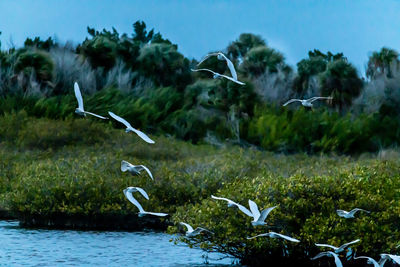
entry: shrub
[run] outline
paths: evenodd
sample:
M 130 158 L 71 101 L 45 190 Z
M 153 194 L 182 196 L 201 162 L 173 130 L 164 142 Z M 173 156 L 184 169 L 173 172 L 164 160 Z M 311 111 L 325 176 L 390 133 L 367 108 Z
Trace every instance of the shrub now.
M 267 219 L 268 227 L 254 227 L 250 224 L 251 219 L 235 208 L 228 208 L 226 202 L 206 198 L 200 203 L 188 205 L 179 208 L 173 218 L 176 223 L 183 221 L 195 226 L 205 227 L 216 233 L 210 236 L 202 235 L 190 238 L 177 239 L 192 246 L 198 246 L 207 251 L 217 251 L 239 258 L 243 264 L 264 266 L 265 262 L 290 265 L 312 265 L 309 258 L 321 251 L 313 243 L 324 243 L 338 245 L 360 238 L 361 242 L 353 246 L 358 255 L 367 255 L 377 258 L 379 254 L 385 252 L 398 253 L 398 241 L 400 237 L 399 224 L 400 196 L 397 189 L 400 182 L 398 171 L 399 161 L 385 161 L 383 162 L 365 162 L 365 166 L 356 166 L 349 169 L 341 169 L 337 166 L 330 165 L 329 175 L 315 176 L 304 174 L 293 175 L 287 178 L 277 175 L 271 175 L 238 177 L 218 191 L 215 195 L 226 197 L 247 206 L 247 199 L 253 199 L 261 209 L 277 205 L 278 207 L 272 211 Z M 274 231 L 300 239 L 301 243 L 290 243 L 265 237 L 249 240 L 245 238 L 269 231 Z M 371 210 L 370 214 L 358 214 L 355 219 L 344 219 L 336 214 L 336 209 L 349 210 L 356 207 Z M 176 232 L 178 228 L 172 227 L 169 232 Z
M 139 71 L 146 76 L 152 78 L 157 85 L 162 86 L 167 86 L 174 85 L 179 89 L 183 89 L 191 80 L 191 76 L 189 70 L 189 61 L 181 54 L 177 50 L 177 46 L 165 43 L 152 43 L 141 48 L 139 57 L 137 59 L 140 67 Z
M 251 142 L 260 145 L 267 150 L 280 151 L 299 151 L 316 152 L 321 151 L 326 152 L 359 153 L 367 151 L 376 151 L 383 147 L 398 144 L 400 139 L 399 131 L 395 130 L 399 122 L 388 116 L 382 116 L 378 114 L 364 115 L 354 117 L 350 114 L 342 115 L 322 109 L 313 112 L 302 107 L 294 111 L 280 109 L 276 109 L 259 105 L 256 109 L 256 115 L 250 120 L 248 128 L 247 139 Z M 385 121 L 384 125 L 381 123 Z
M 16 72 L 24 72 L 28 77 L 32 73 L 32 69 L 36 75 L 37 80 L 40 82 L 51 81 L 53 77 L 54 68 L 54 64 L 51 58 L 48 53 L 40 50 L 28 50 L 19 54 L 15 63 L 15 67 L 14 68 Z
M 111 69 L 115 65 L 116 61 L 116 57 L 117 43 L 113 40 L 105 36 L 101 35 L 93 36 L 93 39 L 88 39 L 84 41 L 82 45 L 79 49 L 82 54 L 87 57 L 93 67 L 96 68 L 101 67 L 107 70 Z
M 0 118 L 1 125 L 0 130 L 0 141 L 12 144 L 22 148 L 55 149 L 68 145 L 77 144 L 83 144 L 88 145 L 103 142 L 107 139 L 111 138 L 108 128 L 103 126 L 99 123 L 94 122 L 87 119 L 71 119 L 55 121 L 48 119 L 38 119 L 27 116 L 26 112 L 21 111 L 17 113 L 7 114 Z

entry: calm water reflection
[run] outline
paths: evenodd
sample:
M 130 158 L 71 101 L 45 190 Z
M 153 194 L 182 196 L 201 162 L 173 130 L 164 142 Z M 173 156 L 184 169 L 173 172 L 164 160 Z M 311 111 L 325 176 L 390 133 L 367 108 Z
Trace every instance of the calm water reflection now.
M 196 249 L 190 249 L 182 245 L 176 245 L 168 241 L 173 237 L 165 233 L 142 232 L 107 232 L 62 230 L 28 229 L 20 228 L 17 221 L 0 221 L 0 266 L 128 266 L 191 266 L 204 264 L 203 251 Z M 216 254 L 208 254 L 210 264 L 227 265 L 231 263 L 231 259 L 216 260 L 222 255 Z

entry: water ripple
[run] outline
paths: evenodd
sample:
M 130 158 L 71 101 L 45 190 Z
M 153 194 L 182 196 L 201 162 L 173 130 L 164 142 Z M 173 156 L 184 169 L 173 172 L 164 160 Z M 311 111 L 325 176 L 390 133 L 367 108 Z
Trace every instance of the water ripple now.
M 198 249 L 190 249 L 185 246 L 175 245 L 169 241 L 171 236 L 163 233 L 145 232 L 110 232 L 88 231 L 32 229 L 19 228 L 17 221 L 0 221 L 0 266 L 115 266 L 125 266 L 129 265 L 138 266 L 201 266 L 205 263 L 203 258 L 204 252 Z M 218 261 L 208 261 L 212 264 L 225 265 L 231 264 L 231 260 L 226 259 Z M 209 258 L 220 258 L 220 254 L 211 254 Z

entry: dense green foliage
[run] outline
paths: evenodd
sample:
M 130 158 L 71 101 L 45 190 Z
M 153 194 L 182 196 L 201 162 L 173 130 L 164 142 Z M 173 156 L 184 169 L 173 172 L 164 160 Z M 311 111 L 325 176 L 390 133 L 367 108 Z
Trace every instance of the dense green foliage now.
M 289 111 L 285 110 L 275 111 L 268 108 L 261 108 L 255 113 L 257 114 L 254 119 L 250 121 L 248 132 L 248 140 L 269 150 L 288 152 L 298 151 L 302 149 L 309 152 L 316 152 L 321 151 L 326 152 L 339 151 L 347 153 L 359 153 L 365 151 L 376 151 L 384 147 L 399 145 L 400 131 L 400 121 L 391 117 L 378 114 L 366 115 L 355 117 L 349 115 L 343 116 L 326 110 L 318 112 L 310 112 L 302 108 L 295 111 Z
M 89 37 L 75 48 L 69 44 L 62 45 L 51 39 L 27 38 L 23 47 L 0 51 L 0 115 L 23 109 L 30 116 L 58 119 L 71 117 L 76 104 L 73 94 L 72 85 L 77 80 L 83 93 L 86 110 L 105 115 L 109 110 L 135 122 L 135 126 L 153 133 L 165 133 L 196 143 L 203 140 L 219 145 L 226 141 L 243 145 L 254 144 L 268 150 L 289 151 L 358 153 L 396 146 L 399 142 L 400 71 L 398 54 L 394 49 L 385 48 L 373 53 L 369 59 L 367 73 L 368 81 L 362 81 L 356 69 L 342 53 L 322 52 L 316 49 L 308 53 L 308 57 L 298 62 L 296 71 L 286 64 L 284 55 L 268 45 L 261 36 L 248 33 L 244 33 L 222 50 L 233 63 L 237 71 L 238 79 L 246 83 L 244 87 L 225 79 L 214 80 L 208 72 L 190 72 L 196 66 L 197 60 L 190 60 L 179 52 L 178 47 L 153 29 L 147 29 L 144 22 L 138 21 L 133 24 L 132 34 L 120 34 L 116 29 L 99 31 L 88 26 Z M 277 107 L 291 98 L 307 98 L 313 96 L 333 96 L 333 101 L 314 101 L 314 110 L 303 110 L 297 102 L 282 109 Z M 232 75 L 225 61 L 210 57 L 198 67 L 208 68 L 227 75 Z
M 136 208 L 127 201 L 122 193 L 123 189 L 131 185 L 143 187 L 149 194 L 152 201 L 141 201 L 145 209 L 155 211 L 174 212 L 176 207 L 188 203 L 193 203 L 208 196 L 210 192 L 214 192 L 224 184 L 224 180 L 243 174 L 254 175 L 260 169 L 254 164 L 253 168 L 246 167 L 251 159 L 249 155 L 241 155 L 241 149 L 235 149 L 239 155 L 225 151 L 220 151 L 210 146 L 197 147 L 193 145 L 176 141 L 172 138 L 157 137 L 155 145 L 150 145 L 138 139 L 136 135 L 127 134 L 122 130 L 112 129 L 111 124 L 105 125 L 85 119 L 77 119 L 56 120 L 28 118 L 24 112 L 9 114 L 0 118 L 0 147 L 1 151 L 0 166 L 8 166 L 0 171 L 0 193 L 10 209 L 22 218 L 37 215 L 50 218 L 56 214 L 96 216 L 112 213 L 121 215 L 134 214 Z M 156 181 L 152 181 L 144 174 L 136 178 L 120 172 L 120 160 L 127 160 L 135 164 L 142 164 L 148 166 L 154 175 Z M 236 165 L 237 160 L 242 162 Z M 247 158 L 242 161 L 242 156 Z
M 173 218 L 175 222 L 184 221 L 194 226 L 205 227 L 216 233 L 212 236 L 200 235 L 189 239 L 185 238 L 178 239 L 193 246 L 199 246 L 209 251 L 217 251 L 237 257 L 245 264 L 264 266 L 265 262 L 291 266 L 299 265 L 301 266 L 312 265 L 309 259 L 323 249 L 316 247 L 313 243 L 322 243 L 340 246 L 340 245 L 359 238 L 361 242 L 352 247 L 358 255 L 367 255 L 379 259 L 379 254 L 384 252 L 399 253 L 398 247 L 400 235 L 399 228 L 400 195 L 399 190 L 399 161 L 378 161 L 364 160 L 359 165 L 346 167 L 334 161 L 314 163 L 312 167 L 323 169 L 329 173 L 319 175 L 311 174 L 305 171 L 285 177 L 280 175 L 261 172 L 256 176 L 238 177 L 218 191 L 216 195 L 229 198 L 246 206 L 248 198 L 254 200 L 261 209 L 277 205 L 267 218 L 268 225 L 255 227 L 251 225 L 251 219 L 236 208 L 228 208 L 225 201 L 218 201 L 208 198 L 199 203 L 179 208 Z M 299 239 L 301 243 L 292 243 L 266 237 L 249 240 L 245 238 L 270 231 L 275 231 Z M 345 219 L 336 215 L 336 209 L 350 210 L 355 207 L 371 210 L 370 214 L 359 214 L 353 219 Z M 176 231 L 175 227 L 170 231 Z M 346 261 L 343 256 L 342 261 Z
M 218 251 L 236 257 L 246 264 L 256 265 L 262 262 L 286 262 L 291 265 L 294 260 L 308 263 L 310 256 L 319 251 L 312 243 L 325 242 L 337 245 L 360 237 L 363 241 L 355 247 L 358 255 L 365 254 L 374 256 L 382 252 L 397 253 L 399 220 L 399 167 L 398 152 L 382 153 L 378 159 L 372 155 L 365 155 L 357 159 L 345 156 L 318 156 L 273 154 L 249 148 L 244 149 L 237 146 L 217 148 L 209 145 L 194 145 L 177 140 L 171 137 L 151 136 L 157 142 L 151 146 L 136 136 L 114 128 L 111 122 L 98 122 L 94 119 L 77 119 L 69 117 L 57 120 L 28 117 L 25 111 L 0 116 L 0 209 L 9 210 L 24 223 L 35 225 L 79 227 L 105 227 L 101 222 L 106 217 L 108 227 L 127 228 L 149 219 L 136 217 L 137 209 L 125 199 L 122 190 L 130 185 L 144 188 L 150 196 L 150 202 L 137 196 L 144 208 L 150 211 L 167 212 L 172 216 L 158 220 L 153 226 L 143 225 L 138 227 L 160 227 L 184 221 L 196 226 L 208 227 L 217 233 L 209 237 L 202 235 L 192 239 L 181 239 L 192 246 L 199 246 L 210 251 Z M 227 209 L 226 203 L 210 200 L 211 194 L 230 198 L 244 204 L 251 198 L 262 208 L 279 205 L 267 219 L 268 227 L 252 227 L 248 218 L 235 209 Z M 265 238 L 247 241 L 246 237 L 269 230 L 276 231 L 301 239 L 301 244 L 287 244 L 286 253 L 282 254 L 282 242 Z M 135 177 L 120 171 L 121 159 L 148 166 L 155 177 L 154 181 L 150 180 L 145 173 Z M 357 206 L 370 210 L 372 214 L 359 214 L 356 219 L 346 220 L 335 215 L 335 209 L 350 209 Z M 177 226 L 171 226 L 170 232 L 181 231 Z M 302 110 L 302 116 L 312 114 Z
M 28 51 L 23 52 L 22 50 L 18 56 L 16 60 L 15 67 L 15 72 L 22 72 L 26 75 L 31 75 L 33 71 L 38 81 L 41 82 L 47 81 L 51 81 L 54 69 L 54 64 L 47 52 L 41 51 Z
M 238 137 L 251 143 L 271 151 L 291 152 L 304 151 L 311 153 L 320 152 L 338 152 L 352 154 L 361 153 L 367 151 L 378 151 L 383 148 L 398 146 L 400 138 L 400 120 L 389 115 L 381 114 L 363 114 L 359 116 L 344 115 L 321 108 L 317 111 L 311 111 L 301 107 L 296 110 L 291 110 L 259 104 L 254 107 L 248 104 L 257 101 L 251 87 L 228 84 L 223 87 L 221 82 L 200 80 L 189 87 L 183 94 L 172 87 L 164 87 L 148 90 L 146 95 L 136 98 L 129 94 L 113 89 L 102 90 L 92 95 L 85 96 L 85 105 L 86 109 L 101 115 L 107 115 L 106 111 L 112 111 L 131 121 L 133 126 L 151 133 L 161 132 L 172 133 L 175 137 L 196 142 L 202 141 L 203 137 L 211 132 L 217 137 L 227 137 L 233 140 Z M 4 112 L 8 113 L 23 110 L 28 114 L 38 117 L 45 117 L 53 119 L 68 119 L 75 116 L 74 112 L 76 101 L 73 95 L 37 99 L 11 96 L 0 100 Z M 122 127 L 119 123 L 112 121 L 116 127 Z M 239 99 L 234 96 L 238 93 L 243 96 Z M 223 144 L 216 139 L 217 144 Z

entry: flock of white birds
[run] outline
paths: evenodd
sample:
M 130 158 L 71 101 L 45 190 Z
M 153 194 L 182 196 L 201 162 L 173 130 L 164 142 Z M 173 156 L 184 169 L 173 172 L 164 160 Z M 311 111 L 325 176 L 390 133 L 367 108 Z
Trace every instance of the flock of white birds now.
M 265 221 L 271 211 L 278 206 L 274 206 L 260 211 L 256 203 L 252 200 L 248 200 L 249 205 L 249 209 L 227 198 L 222 197 L 218 197 L 211 195 L 211 199 L 227 201 L 228 207 L 236 207 L 246 215 L 252 218 L 251 224 L 254 226 L 263 226 L 267 224 Z M 210 57 L 217 56 L 218 60 L 226 61 L 232 77 L 218 73 L 208 69 L 191 69 L 196 72 L 203 71 L 212 73 L 214 79 L 220 78 L 224 78 L 241 85 L 246 84 L 238 80 L 237 74 L 233 64 L 222 52 L 207 54 L 198 64 L 198 66 Z M 145 211 L 139 202 L 134 198 L 133 193 L 139 192 L 145 199 L 149 200 L 149 197 L 145 190 L 139 187 L 128 187 L 122 191 L 126 198 L 139 209 L 138 216 L 142 217 L 146 215 L 150 215 L 163 217 L 169 215 L 166 213 L 161 213 Z M 360 238 L 338 247 L 327 244 L 315 244 L 316 246 L 329 248 L 334 251 L 321 252 L 310 260 L 314 260 L 325 256 L 329 257 L 333 257 L 337 267 L 343 267 L 339 254 L 349 249 L 351 253 L 350 245 L 360 242 Z M 383 267 L 386 261 L 390 260 L 400 265 L 400 256 L 388 254 L 380 254 L 381 258 L 378 262 L 370 257 L 364 256 L 354 257 L 354 259 L 366 259 L 368 264 L 372 264 L 376 267 Z M 152 144 L 156 143 L 144 133 L 132 127 L 130 123 L 112 112 L 108 112 L 111 117 L 126 126 L 126 133 L 133 132 L 146 142 Z M 143 165 L 134 165 L 122 159 L 121 166 L 121 171 L 130 173 L 133 175 L 139 175 L 144 169 L 150 177 L 153 181 L 155 179 L 149 169 Z M 82 116 L 91 115 L 101 119 L 109 119 L 107 118 L 84 110 L 83 99 L 78 85 L 75 81 L 74 87 L 75 95 L 78 102 L 78 107 L 74 112 Z M 271 232 L 260 234 L 253 237 L 247 237 L 247 239 L 254 239 L 260 237 L 265 237 L 276 238 L 296 243 L 302 242 L 292 237 L 271 231 Z M 201 227 L 194 228 L 190 225 L 184 222 L 179 223 L 187 228 L 186 237 L 193 237 L 202 233 L 215 234 L 211 231 Z M 291 99 L 282 105 L 285 106 L 294 102 L 299 102 L 306 107 L 312 107 L 315 100 L 331 100 L 333 97 L 311 97 L 313 98 L 303 100 L 301 99 Z M 348 219 L 353 218 L 357 212 L 362 212 L 371 213 L 363 209 L 356 208 L 350 211 L 336 210 L 338 216 Z

